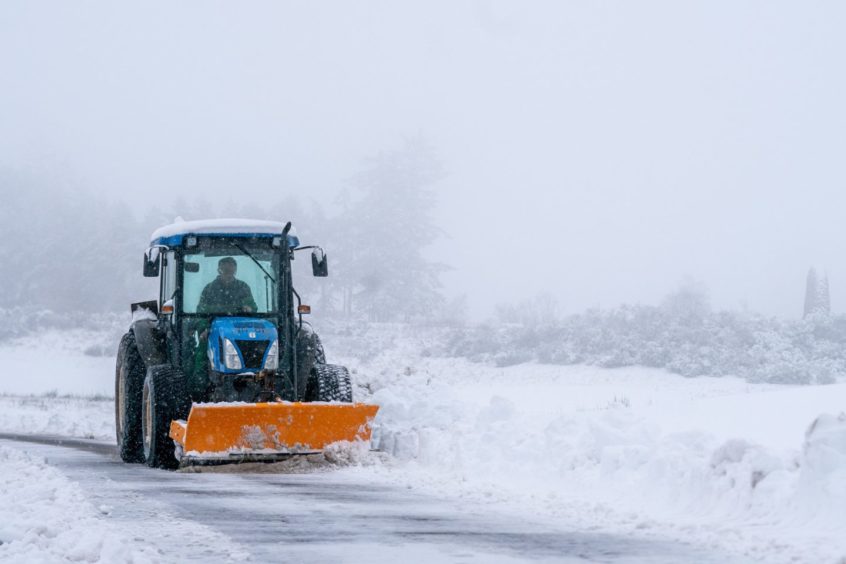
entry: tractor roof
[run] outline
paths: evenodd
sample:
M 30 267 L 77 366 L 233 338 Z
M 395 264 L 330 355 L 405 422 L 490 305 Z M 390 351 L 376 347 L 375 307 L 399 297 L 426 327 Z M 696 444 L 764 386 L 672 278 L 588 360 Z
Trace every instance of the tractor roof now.
M 214 235 L 234 237 L 270 237 L 276 235 L 281 235 L 285 225 L 281 222 L 260 220 L 240 219 L 216 219 L 193 221 L 183 221 L 179 218 L 174 223 L 157 229 L 151 236 L 151 244 L 174 246 L 182 244 L 183 238 L 188 235 Z M 289 231 L 288 238 L 289 246 L 295 247 L 300 243 L 293 228 Z

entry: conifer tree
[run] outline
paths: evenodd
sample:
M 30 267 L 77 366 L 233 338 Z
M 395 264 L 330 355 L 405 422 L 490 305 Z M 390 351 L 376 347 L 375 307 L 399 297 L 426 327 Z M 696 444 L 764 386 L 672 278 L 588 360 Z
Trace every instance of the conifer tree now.
M 830 300 L 829 285 L 827 273 L 825 273 L 819 282 L 818 291 L 817 311 L 828 316 L 830 313 Z
M 429 316 L 443 304 L 439 276 L 445 267 L 426 258 L 423 251 L 441 233 L 434 223 L 433 214 L 436 202 L 433 186 L 443 175 L 441 165 L 430 146 L 418 137 L 407 141 L 400 149 L 381 153 L 368 161 L 367 168 L 354 177 L 338 227 L 337 240 L 338 250 L 334 255 L 344 258 L 336 262 L 338 280 L 343 282 L 342 304 L 345 314 L 364 313 L 372 321 L 404 320 Z
M 807 317 L 813 313 L 815 309 L 817 300 L 818 279 L 816 271 L 813 267 L 809 269 L 806 279 L 806 289 L 805 296 L 803 317 Z
M 803 317 L 806 318 L 811 315 L 830 315 L 830 306 L 829 283 L 826 273 L 820 278 L 814 268 L 811 268 L 808 273 L 806 281 L 806 288 L 804 309 L 804 313 Z

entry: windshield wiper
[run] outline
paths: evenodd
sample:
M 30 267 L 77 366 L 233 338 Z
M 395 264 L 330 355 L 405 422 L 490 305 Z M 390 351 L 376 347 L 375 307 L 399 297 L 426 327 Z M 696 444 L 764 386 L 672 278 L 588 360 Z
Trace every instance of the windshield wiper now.
M 255 264 L 259 267 L 270 280 L 276 283 L 275 279 L 262 265 L 255 257 L 244 248 L 236 243 L 232 244 L 241 251 L 252 259 Z

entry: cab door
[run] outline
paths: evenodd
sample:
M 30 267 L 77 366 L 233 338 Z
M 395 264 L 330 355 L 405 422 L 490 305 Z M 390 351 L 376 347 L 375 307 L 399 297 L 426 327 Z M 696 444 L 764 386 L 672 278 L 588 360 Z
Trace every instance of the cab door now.
M 176 305 L 177 297 L 178 263 L 175 250 L 168 250 L 162 254 L 160 285 L 160 313 L 166 334 L 166 338 L 168 358 L 172 365 L 178 366 L 179 362 L 174 360 L 179 359 L 179 341 L 177 328 L 178 318 L 178 313 Z

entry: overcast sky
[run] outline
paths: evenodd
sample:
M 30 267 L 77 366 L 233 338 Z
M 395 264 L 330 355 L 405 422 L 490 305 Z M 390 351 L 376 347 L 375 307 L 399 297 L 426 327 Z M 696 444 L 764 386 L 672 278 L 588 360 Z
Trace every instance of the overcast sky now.
M 28 0 L 0 3 L 0 166 L 58 175 L 141 208 L 152 202 L 194 197 L 277 200 L 289 192 L 329 202 L 369 154 L 399 146 L 404 137 L 422 133 L 440 152 L 450 176 L 440 183 L 438 222 L 448 234 L 432 251 L 456 269 L 444 278 L 450 294 L 467 293 L 475 316 L 488 314 L 494 304 L 547 291 L 557 296 L 566 312 L 627 302 L 655 303 L 688 275 L 708 287 L 717 308 L 747 307 L 775 315 L 800 315 L 805 275 L 812 263 L 830 274 L 834 310 L 846 309 L 846 159 L 845 3 L 839 2 L 491 2 L 176 2 L 129 4 L 112 2 L 40 2 Z

